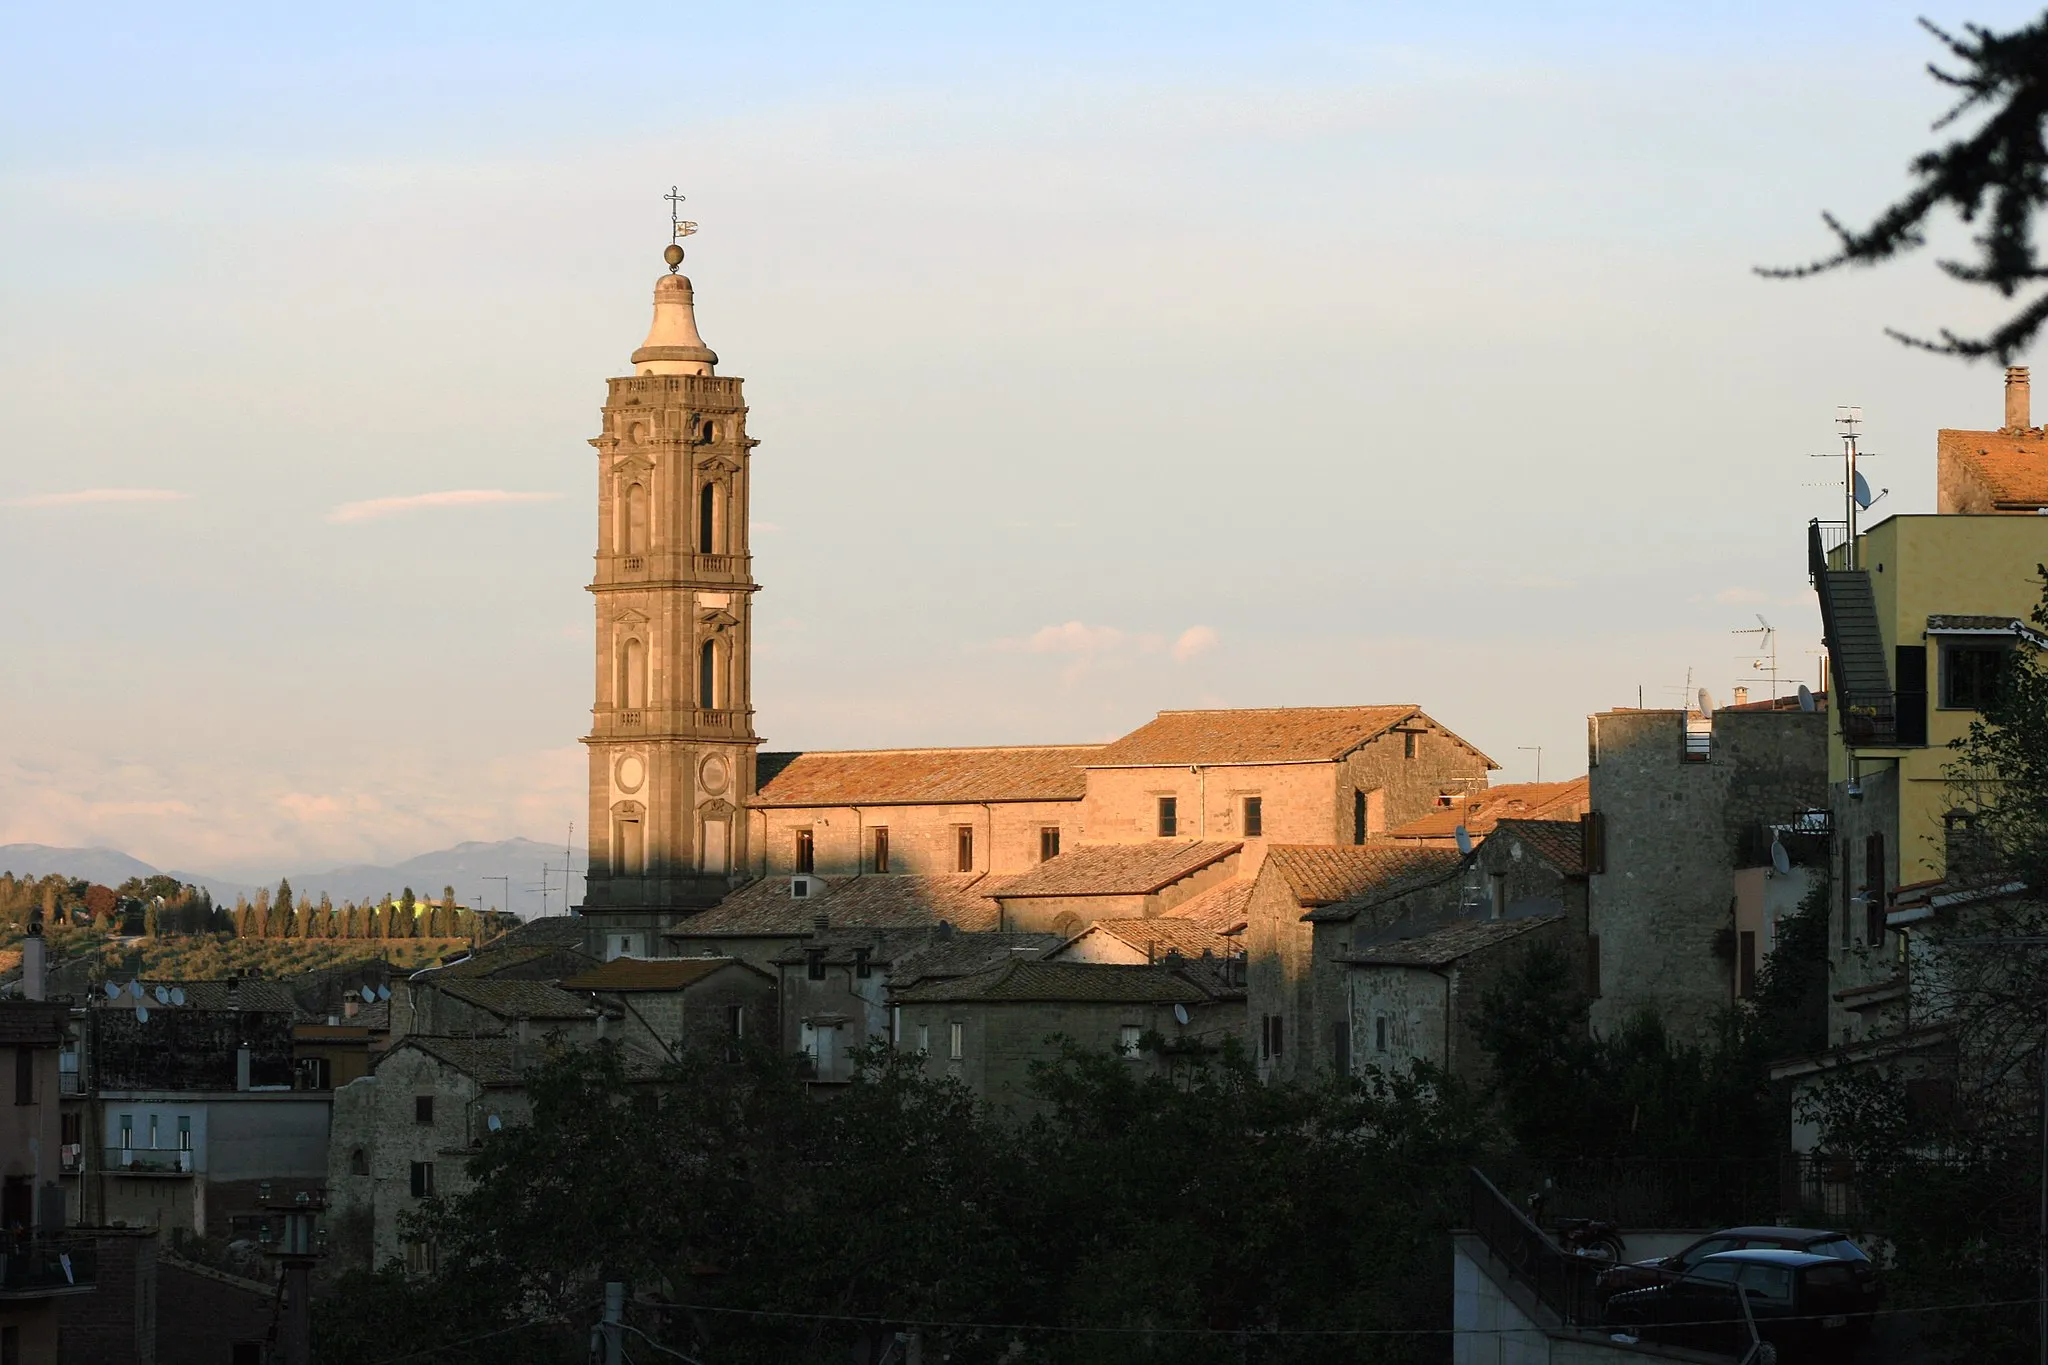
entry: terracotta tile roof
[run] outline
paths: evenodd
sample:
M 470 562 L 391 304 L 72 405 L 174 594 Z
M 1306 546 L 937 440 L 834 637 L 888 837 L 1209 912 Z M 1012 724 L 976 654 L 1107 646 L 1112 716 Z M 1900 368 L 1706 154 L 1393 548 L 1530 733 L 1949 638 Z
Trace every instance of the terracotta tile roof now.
M 60 1003 L 11 999 L 0 1002 L 0 1044 L 32 1047 L 41 1046 L 54 1047 L 63 1040 L 69 1007 Z
M 1183 842 L 1172 840 L 1153 840 L 1144 843 L 1077 846 L 1006 883 L 997 894 L 1003 899 L 1062 896 L 1151 894 L 1240 851 L 1242 844 L 1234 842 Z
M 1388 832 L 1386 837 L 1397 839 L 1452 839 L 1460 823 L 1475 837 L 1482 838 L 1502 818 L 1571 820 L 1590 808 L 1589 778 L 1580 777 L 1560 782 L 1502 784 L 1453 798 L 1452 805 L 1437 808 Z
M 1100 920 L 1080 932 L 1070 942 L 1098 933 L 1113 937 L 1139 952 L 1149 952 L 1156 961 L 1173 952 L 1190 959 L 1200 959 L 1205 953 L 1214 958 L 1232 956 L 1242 949 L 1242 942 L 1184 919 L 1162 916 L 1153 918 Z
M 964 803 L 1078 800 L 1086 793 L 1082 766 L 1101 746 L 1022 746 L 1004 747 L 762 753 L 757 760 L 758 794 L 750 804 L 769 807 Z
M 1014 961 L 952 980 L 929 982 L 892 994 L 901 1003 L 971 1002 L 1047 1003 L 1202 1004 L 1213 998 L 1211 993 L 1180 974 L 1163 967 L 1102 964 L 1055 961 Z
M 1501 820 L 1494 828 L 1494 836 L 1510 836 L 1567 876 L 1585 876 L 1583 831 L 1577 821 L 1545 819 Z
M 485 945 L 483 951 L 487 953 L 544 944 L 582 948 L 586 940 L 586 923 L 580 916 L 565 915 L 534 918 Z
M 487 979 L 508 972 L 528 968 L 552 958 L 582 958 L 587 962 L 596 962 L 581 951 L 580 946 L 561 944 L 533 944 L 509 948 L 492 947 L 475 955 L 434 971 L 434 978 Z
M 730 966 L 737 966 L 746 971 L 759 971 L 731 957 L 650 959 L 618 958 L 564 980 L 561 984 L 565 991 L 633 992 L 683 990 Z
M 965 933 L 942 936 L 930 935 L 925 943 L 896 959 L 891 972 L 892 984 L 904 987 L 928 981 L 949 980 L 981 971 L 1008 961 L 1035 959 L 1058 947 L 1063 940 L 1058 934 L 1016 933 Z
M 235 983 L 224 980 L 181 981 L 172 979 L 142 979 L 143 993 L 139 999 L 129 993 L 126 981 L 116 981 L 122 988 L 120 997 L 109 1000 L 102 989 L 91 996 L 93 1006 L 129 1011 L 139 1003 L 154 1011 L 160 1008 L 273 1013 L 304 1015 L 290 989 L 283 981 L 266 978 L 244 978 Z M 184 1006 L 161 1005 L 153 992 L 160 985 L 168 989 L 183 989 L 185 996 Z
M 544 1044 L 530 1043 L 523 1046 L 509 1037 L 461 1038 L 411 1034 L 378 1058 L 372 1068 L 380 1067 L 391 1057 L 408 1048 L 420 1050 L 491 1088 L 509 1088 L 521 1085 L 526 1074 L 546 1061 L 553 1050 Z M 628 1080 L 650 1080 L 661 1074 L 659 1060 L 629 1045 L 622 1050 Z
M 440 979 L 429 977 L 420 982 L 421 987 L 434 989 L 504 1019 L 566 1020 L 592 1018 L 596 1012 L 587 1001 L 551 985 L 531 981 Z
M 802 900 L 791 897 L 789 877 L 762 878 L 727 895 L 717 906 L 684 920 L 665 934 L 670 939 L 808 936 L 818 915 L 826 916 L 833 927 L 886 929 L 928 927 L 944 921 L 969 932 L 995 929 L 997 904 L 982 892 L 980 874 L 937 876 L 880 874 L 819 879 L 824 889 Z
M 2005 510 L 2034 510 L 2048 505 L 2048 434 L 2037 428 L 2022 432 L 1943 429 L 1937 433 L 1937 460 L 1943 463 L 1953 461 L 1969 468 L 1988 489 L 1995 507 Z
M 1248 906 L 1255 884 L 1252 879 L 1240 879 L 1220 884 L 1164 912 L 1164 917 L 1185 920 L 1218 934 L 1231 935 L 1243 930 L 1248 922 Z
M 1927 629 L 1930 634 L 2010 634 L 2040 649 L 2048 649 L 2048 636 L 2021 620 L 2005 616 L 1937 614 L 1927 617 Z
M 1268 847 L 1266 863 L 1285 879 L 1300 905 L 1318 907 L 1370 897 L 1382 897 L 1429 884 L 1455 874 L 1462 859 L 1456 850 L 1378 840 L 1364 845 L 1275 845 Z
M 1088 767 L 1162 766 L 1209 764 L 1333 761 L 1420 712 L 1414 705 L 1352 707 L 1161 711 L 1155 719 L 1103 748 L 1088 763 Z
M 1416 937 L 1373 946 L 1338 959 L 1348 964 L 1366 966 L 1441 967 L 1474 953 L 1512 940 L 1535 929 L 1562 922 L 1563 916 L 1551 915 L 1517 919 L 1457 921 Z

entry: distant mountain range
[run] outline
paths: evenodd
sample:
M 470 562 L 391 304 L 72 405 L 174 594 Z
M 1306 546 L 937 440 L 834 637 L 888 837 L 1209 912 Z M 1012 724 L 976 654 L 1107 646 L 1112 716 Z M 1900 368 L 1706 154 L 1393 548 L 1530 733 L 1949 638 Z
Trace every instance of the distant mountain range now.
M 320 871 L 287 873 L 295 894 L 329 895 L 333 901 L 375 899 L 387 893 L 396 896 L 408 885 L 419 897 L 438 897 L 445 886 L 453 886 L 461 902 L 511 909 L 523 918 L 563 913 L 565 906 L 582 902 L 586 850 L 572 849 L 568 900 L 563 897 L 563 848 L 520 838 L 486 842 L 465 842 L 389 865 L 355 864 Z M 117 850 L 102 848 L 60 848 L 37 844 L 0 845 L 0 870 L 31 878 L 55 874 L 116 886 L 129 878 L 156 875 L 158 868 Z M 171 870 L 165 874 L 208 890 L 217 902 L 232 903 L 238 895 L 254 897 L 258 885 L 202 873 Z

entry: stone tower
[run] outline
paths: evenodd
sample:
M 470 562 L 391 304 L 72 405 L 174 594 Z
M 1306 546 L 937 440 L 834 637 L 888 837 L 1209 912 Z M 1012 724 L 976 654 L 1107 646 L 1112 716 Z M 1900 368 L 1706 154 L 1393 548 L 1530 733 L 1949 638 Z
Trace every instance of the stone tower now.
M 745 797 L 753 788 L 756 744 L 751 701 L 751 573 L 748 549 L 750 451 L 741 379 L 715 375 L 716 357 L 698 334 L 691 281 L 673 271 L 681 252 L 671 250 L 672 271 L 655 283 L 653 323 L 626 376 L 610 379 L 597 450 L 598 521 L 595 563 L 596 689 L 588 745 L 590 858 L 584 914 L 606 957 L 661 953 L 659 933 L 680 915 L 713 903 L 724 894 L 735 871 L 747 867 Z

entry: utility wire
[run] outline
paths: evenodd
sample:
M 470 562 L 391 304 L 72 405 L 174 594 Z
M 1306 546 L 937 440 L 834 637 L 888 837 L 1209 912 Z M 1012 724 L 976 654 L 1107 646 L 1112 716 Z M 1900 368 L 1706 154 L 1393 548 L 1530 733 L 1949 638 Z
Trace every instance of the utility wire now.
M 1472 1335 L 1499 1335 L 1545 1331 L 1542 1327 L 1466 1329 L 1452 1327 L 1353 1329 L 1306 1329 L 1302 1328 L 1242 1329 L 1096 1326 L 933 1320 L 898 1317 L 805 1313 L 788 1310 L 759 1310 L 697 1304 L 643 1305 L 668 1310 L 720 1313 L 739 1316 L 935 1330 L 979 1330 L 1099 1335 L 1307 1337 L 1413 1337 L 1454 1335 L 1462 1331 Z M 2031 1298 L 1982 1301 L 1872 1310 L 1855 1316 L 1890 1317 L 1941 1312 L 1982 1310 L 2039 1305 L 2043 1300 Z M 1726 1326 L 1742 1319 L 1708 1319 L 1679 1322 L 1628 1325 L 1662 1327 Z M 1773 1322 L 1808 1321 L 1831 1315 L 1772 1317 Z M 1602 1330 L 1623 1324 L 1588 1325 L 1584 1330 Z
M 471 1337 L 452 1342 L 442 1343 L 432 1347 L 403 1355 L 385 1358 L 373 1365 L 397 1365 L 402 1362 L 435 1356 L 441 1353 L 532 1327 L 560 1325 L 560 1320 L 550 1319 L 532 1319 Z
M 655 1349 L 669 1355 L 674 1356 L 692 1365 L 704 1365 L 700 1361 L 658 1341 L 636 1327 L 622 1321 L 618 1325 L 624 1330 L 629 1331 L 640 1337 Z M 629 1357 L 627 1365 L 633 1365 Z M 624 1354 L 623 1345 L 620 1352 Z

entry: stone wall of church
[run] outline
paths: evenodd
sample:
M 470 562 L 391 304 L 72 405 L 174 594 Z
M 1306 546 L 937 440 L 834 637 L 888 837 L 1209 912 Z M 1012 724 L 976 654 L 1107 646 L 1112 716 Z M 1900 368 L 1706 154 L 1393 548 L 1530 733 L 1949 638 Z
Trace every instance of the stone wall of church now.
M 1058 829 L 1063 849 L 1080 843 L 1079 801 L 1001 803 L 858 807 L 773 808 L 754 812 L 756 869 L 762 875 L 788 875 L 797 871 L 798 830 L 810 830 L 815 874 L 838 877 L 872 870 L 876 828 L 887 829 L 890 873 L 940 876 L 959 873 L 959 829 L 973 831 L 973 872 L 1000 875 L 1020 874 L 1038 863 L 1042 830 Z

